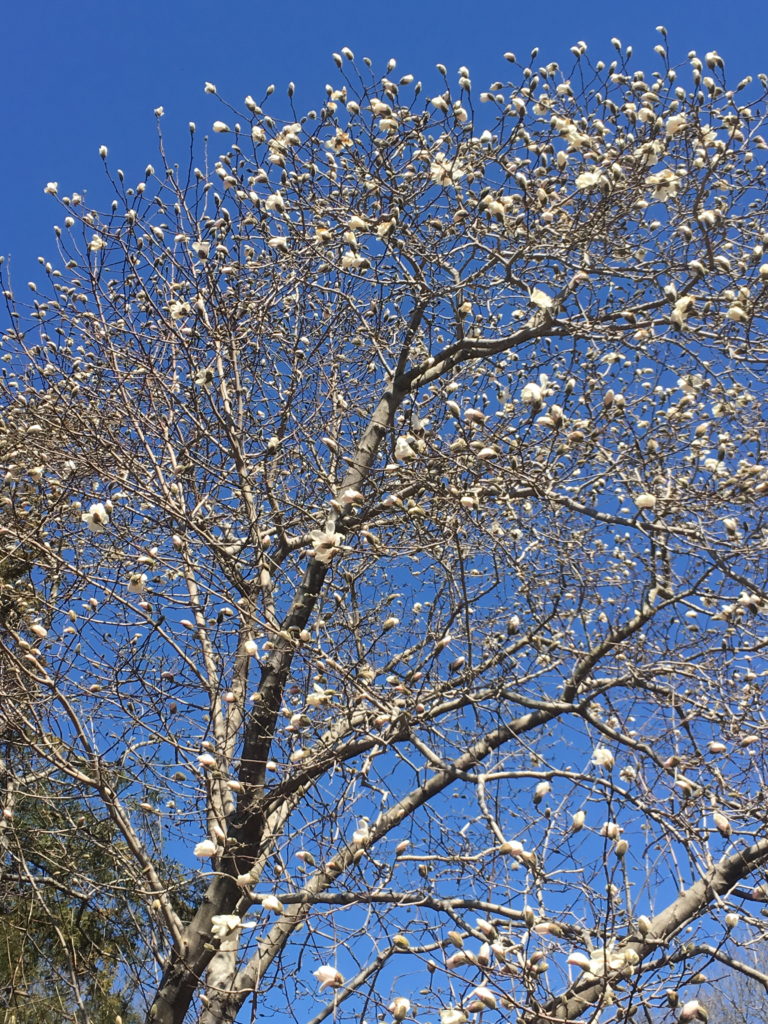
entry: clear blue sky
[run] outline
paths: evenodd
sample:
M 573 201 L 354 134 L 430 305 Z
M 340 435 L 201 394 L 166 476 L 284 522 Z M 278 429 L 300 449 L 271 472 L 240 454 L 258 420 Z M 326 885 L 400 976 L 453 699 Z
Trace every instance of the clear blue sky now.
M 538 63 L 553 60 L 567 64 L 569 46 L 583 38 L 593 54 L 612 59 L 611 36 L 633 44 L 638 64 L 652 69 L 657 63 L 651 49 L 660 39 L 653 29 L 660 23 L 667 27 L 672 60 L 683 59 L 689 50 L 719 50 L 734 80 L 747 73 L 768 72 L 768 5 L 762 0 L 651 0 L 642 4 L 607 0 L 563 0 L 481 3 L 476 0 L 363 0 L 333 5 L 313 0 L 228 4 L 197 0 L 15 0 L 8 0 L 2 18 L 0 117 L 4 156 L 0 163 L 0 254 L 13 256 L 14 282 L 17 286 L 37 275 L 37 255 L 54 255 L 52 224 L 62 218 L 54 201 L 42 193 L 46 181 L 58 180 L 63 194 L 87 191 L 94 203 L 108 195 L 98 154 L 100 144 L 109 146 L 111 166 L 124 168 L 130 180 L 156 157 L 154 107 L 165 106 L 163 125 L 172 155 L 183 159 L 187 121 L 195 120 L 201 130 L 222 114 L 214 98 L 203 94 L 204 80 L 215 82 L 221 95 L 240 105 L 247 92 L 259 96 L 270 81 L 278 88 L 269 110 L 279 114 L 288 81 L 297 83 L 297 111 L 320 105 L 324 83 L 334 79 L 331 53 L 345 44 L 382 67 L 389 57 L 398 58 L 398 70 L 429 82 L 436 62 L 444 62 L 452 75 L 460 64 L 469 65 L 476 90 L 506 73 L 502 53 L 510 49 L 525 59 L 533 45 L 542 47 Z

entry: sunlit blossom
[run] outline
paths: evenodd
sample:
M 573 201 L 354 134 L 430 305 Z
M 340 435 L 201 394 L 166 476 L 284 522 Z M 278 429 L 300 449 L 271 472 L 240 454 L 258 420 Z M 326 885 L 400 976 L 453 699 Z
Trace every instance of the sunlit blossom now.
M 142 594 L 145 592 L 148 578 L 146 573 L 133 573 L 130 578 L 127 585 L 127 591 L 132 594 Z
M 521 400 L 525 405 L 539 406 L 542 402 L 542 388 L 537 384 L 529 381 L 523 388 L 520 395 Z
M 443 153 L 437 153 L 434 158 L 430 166 L 430 175 L 433 181 L 437 184 L 445 187 L 454 185 L 464 176 L 465 172 L 463 165 L 459 162 L 457 158 L 452 158 Z
M 395 445 L 394 454 L 397 461 L 404 462 L 416 460 L 417 455 L 407 437 L 402 436 L 397 438 Z
M 656 496 L 650 493 L 641 493 L 634 496 L 633 500 L 636 506 L 640 510 L 651 510 L 655 508 L 656 504 Z
M 654 201 L 665 202 L 669 199 L 677 196 L 681 181 L 681 177 L 673 171 L 669 169 L 665 169 L 661 171 L 651 175 L 646 178 L 646 183 L 652 190 L 652 197 Z
M 440 1017 L 440 1024 L 466 1024 L 468 1018 L 465 1012 L 458 1008 L 447 1007 L 440 1009 L 439 1013 Z
M 591 763 L 596 766 L 610 769 L 614 766 L 615 760 L 614 756 L 611 750 L 603 746 L 597 746 L 592 753 Z
M 96 502 L 91 505 L 87 512 L 81 514 L 81 519 L 88 527 L 90 531 L 96 534 L 100 534 L 104 532 L 106 527 L 110 521 L 110 517 L 103 502 Z
M 685 114 L 675 114 L 668 118 L 665 125 L 665 131 L 668 136 L 673 136 L 683 129 L 687 123 L 687 119 Z
M 344 979 L 339 970 L 330 965 L 322 965 L 316 969 L 313 973 L 314 978 L 320 983 L 319 991 L 322 992 L 325 988 L 332 987 L 338 987 L 343 984 Z
M 482 985 L 475 987 L 471 994 L 476 999 L 484 1006 L 491 1009 L 495 1009 L 497 1005 L 497 999 L 495 995 L 489 987 Z
M 603 177 L 599 171 L 584 171 L 575 177 L 575 184 L 578 189 L 583 190 L 589 190 L 594 188 L 601 184 Z
M 273 894 L 269 894 L 262 897 L 260 901 L 262 908 L 271 912 L 278 913 L 278 914 L 283 912 L 284 906 L 277 896 Z
M 217 847 L 216 843 L 209 839 L 204 839 L 196 844 L 193 851 L 195 857 L 202 859 L 206 859 L 216 855 Z
M 698 1019 L 706 1022 L 708 1017 L 707 1011 L 698 999 L 693 999 L 686 1002 L 682 1007 L 679 1018 L 681 1022 L 685 1022 Z
M 285 202 L 282 195 L 279 191 L 268 196 L 263 204 L 268 211 L 285 212 Z
M 410 1014 L 411 1005 L 410 1000 L 404 997 L 397 997 L 389 1004 L 388 1008 L 396 1021 L 401 1021 Z
M 240 916 L 236 914 L 224 914 L 220 915 L 213 915 L 211 918 L 211 934 L 214 940 L 221 940 L 240 927 L 242 922 Z
M 170 317 L 175 320 L 184 318 L 190 316 L 192 312 L 191 306 L 188 302 L 180 300 L 175 300 L 169 303 L 168 310 Z
M 344 535 L 334 531 L 332 526 L 328 526 L 322 530 L 318 529 L 311 531 L 309 535 L 312 545 L 312 555 L 316 560 L 327 564 L 338 551 L 342 544 L 344 539 Z
M 554 299 L 548 294 L 540 288 L 533 288 L 530 294 L 530 301 L 532 304 L 545 311 L 550 310 L 554 304 Z

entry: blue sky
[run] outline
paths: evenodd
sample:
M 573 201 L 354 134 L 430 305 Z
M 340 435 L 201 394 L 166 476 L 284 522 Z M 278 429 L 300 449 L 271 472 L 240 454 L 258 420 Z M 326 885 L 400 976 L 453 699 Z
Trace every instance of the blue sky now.
M 725 59 L 730 78 L 768 70 L 764 44 L 768 31 L 768 8 L 761 0 L 650 2 L 632 5 L 602 0 L 480 4 L 450 0 L 394 0 L 336 5 L 300 0 L 285 4 L 214 4 L 197 0 L 134 0 L 129 5 L 108 0 L 18 0 L 4 8 L 0 58 L 3 71 L 0 111 L 5 153 L 0 165 L 0 255 L 11 256 L 15 285 L 35 277 L 38 255 L 54 255 L 52 224 L 61 218 L 55 202 L 42 194 L 46 181 L 58 180 L 62 193 L 86 192 L 94 203 L 109 194 L 98 154 L 100 144 L 109 146 L 111 167 L 122 167 L 130 179 L 156 158 L 155 107 L 164 106 L 163 128 L 172 157 L 184 158 L 187 122 L 196 120 L 201 134 L 221 112 L 215 98 L 203 94 L 203 81 L 214 81 L 220 94 L 239 106 L 248 92 L 258 97 L 269 82 L 277 86 L 269 110 L 279 114 L 288 81 L 296 81 L 298 112 L 319 105 L 325 82 L 334 79 L 331 53 L 345 45 L 370 58 L 381 68 L 391 56 L 398 59 L 398 70 L 429 82 L 436 62 L 445 62 L 451 75 L 461 63 L 470 67 L 476 89 L 505 74 L 502 53 L 510 49 L 526 60 L 532 46 L 541 46 L 540 61 L 567 62 L 569 46 L 583 38 L 593 54 L 612 59 L 611 36 L 633 45 L 639 66 L 654 67 L 653 46 L 661 41 L 654 26 L 666 25 L 673 61 L 683 59 L 689 50 L 717 49 Z

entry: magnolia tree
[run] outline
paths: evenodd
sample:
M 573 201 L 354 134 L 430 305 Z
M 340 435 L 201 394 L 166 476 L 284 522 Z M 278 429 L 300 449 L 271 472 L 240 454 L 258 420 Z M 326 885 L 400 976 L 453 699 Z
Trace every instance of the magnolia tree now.
M 580 43 L 564 66 L 517 65 L 479 94 L 464 67 L 427 90 L 391 62 L 382 78 L 347 49 L 333 56 L 339 73 L 317 109 L 287 121 L 269 113 L 268 98 L 215 108 L 210 139 L 182 166 L 166 160 L 132 185 L 101 150 L 115 195 L 105 210 L 47 184 L 60 209 L 59 250 L 23 304 L 4 281 L 11 325 L 4 335 L 3 487 L 3 858 L 42 917 L 53 886 L 109 916 L 130 909 L 136 930 L 113 975 L 153 1024 L 223 1024 L 237 1020 L 606 1021 L 648 1013 L 655 1019 L 706 1020 L 706 979 L 740 971 L 767 987 L 750 949 L 766 939 L 768 732 L 764 626 L 768 603 L 768 441 L 765 424 L 768 273 L 765 76 L 727 86 L 717 52 L 674 69 L 659 45 L 656 71 L 642 74 L 616 40 L 616 60 L 592 63 Z M 14 808 L 22 802 L 58 808 L 56 871 L 30 856 Z M 76 962 L 56 978 L 76 1019 L 87 1019 Z M 109 852 L 109 873 L 81 856 L 84 829 Z

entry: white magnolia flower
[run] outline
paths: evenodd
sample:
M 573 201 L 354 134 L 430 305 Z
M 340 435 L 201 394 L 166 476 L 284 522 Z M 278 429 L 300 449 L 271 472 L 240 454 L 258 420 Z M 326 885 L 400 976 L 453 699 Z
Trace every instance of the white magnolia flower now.
M 610 769 L 614 766 L 615 760 L 613 753 L 607 748 L 603 746 L 598 746 L 594 749 L 591 760 L 591 763 L 599 767 L 605 767 Z
M 635 495 L 633 499 L 637 508 L 641 510 L 647 510 L 654 509 L 656 504 L 656 499 L 655 495 L 648 493 L 640 493 L 642 494 Z
M 143 573 L 134 573 L 131 576 L 127 585 L 128 592 L 134 594 L 140 594 L 144 593 L 148 579 L 147 574 Z
M 542 799 L 550 793 L 551 789 L 551 783 L 545 779 L 544 781 L 539 782 L 535 788 L 533 798 L 534 804 L 540 803 Z
M 455 158 L 450 158 L 441 152 L 435 155 L 430 167 L 430 175 L 433 181 L 437 184 L 445 187 L 454 185 L 464 176 L 465 172 L 462 164 Z
M 212 128 L 214 132 L 219 133 L 226 133 L 230 131 L 229 126 L 225 122 L 218 120 L 213 122 Z
M 440 1009 L 440 1024 L 466 1024 L 468 1017 L 462 1009 L 449 1007 Z
M 685 114 L 676 114 L 678 115 L 673 115 L 668 118 L 665 127 L 665 131 L 668 136 L 672 136 L 683 129 L 686 124 L 686 118 Z
M 733 303 L 727 310 L 725 315 L 727 319 L 737 322 L 745 322 L 749 320 L 749 315 L 745 309 L 737 303 Z
M 554 299 L 544 291 L 538 288 L 534 288 L 531 292 L 530 297 L 530 302 L 539 308 L 545 310 L 551 309 L 554 304 Z
M 695 1019 L 699 1019 L 703 1021 L 707 1021 L 707 1011 L 697 998 L 686 1002 L 683 1006 L 680 1015 L 680 1021 L 689 1021 Z
M 670 321 L 679 328 L 683 327 L 687 318 L 692 311 L 696 301 L 692 295 L 685 295 L 676 301 L 673 307 L 670 317 Z
M 325 689 L 318 684 L 314 682 L 312 691 L 306 696 L 306 703 L 308 707 L 320 707 L 328 704 L 332 696 L 332 691 Z
M 526 852 L 522 843 L 518 840 L 509 840 L 501 844 L 498 851 L 503 854 L 508 854 L 518 859 L 524 859 L 526 856 Z
M 200 859 L 207 859 L 215 855 L 217 848 L 216 844 L 210 839 L 206 839 L 197 843 L 193 850 L 194 856 Z
M 400 1021 L 404 1019 L 409 1014 L 411 1007 L 410 1000 L 404 997 L 396 997 L 389 1005 L 388 1010 L 392 1013 L 395 1020 Z
M 169 303 L 168 308 L 169 316 L 174 320 L 181 319 L 191 315 L 192 311 L 190 304 L 187 301 L 175 300 Z
M 474 424 L 484 424 L 488 417 L 480 410 L 473 408 L 467 408 L 464 412 L 464 419 L 468 422 Z M 448 401 L 446 404 L 450 411 L 454 412 L 458 416 L 460 411 L 457 403 Z
M 56 195 L 58 191 L 58 182 L 52 181 L 48 182 L 44 188 L 44 193 L 51 195 Z
M 370 838 L 370 829 L 368 821 L 362 818 L 358 827 L 352 834 L 352 843 L 356 846 L 363 846 L 367 844 Z
M 588 971 L 595 976 L 602 976 L 606 970 L 613 971 L 621 970 L 636 954 L 634 950 L 620 951 L 622 950 L 613 951 L 613 945 L 609 944 L 606 949 L 598 949 L 593 952 L 589 960 Z
M 343 535 L 334 531 L 332 527 L 327 526 L 324 530 L 317 529 L 310 532 L 309 536 L 312 543 L 312 553 L 314 558 L 323 563 L 329 563 L 342 544 L 344 539 Z
M 360 491 L 353 488 L 347 488 L 338 496 L 337 501 L 343 506 L 363 503 L 365 499 L 363 494 Z
M 522 402 L 528 405 L 539 406 L 542 402 L 542 389 L 538 384 L 531 382 L 525 385 L 522 390 L 520 396 Z
M 282 195 L 279 191 L 268 196 L 265 202 L 265 208 L 269 211 L 275 211 L 281 213 L 285 211 L 285 203 Z
M 568 964 L 577 967 L 583 971 L 589 971 L 591 962 L 590 958 L 584 952 L 575 951 L 569 955 L 566 961 Z
M 417 455 L 406 437 L 401 436 L 397 438 L 394 451 L 395 459 L 402 462 L 415 460 Z
M 582 808 L 573 814 L 572 819 L 572 827 L 573 831 L 578 831 L 583 828 L 586 820 L 586 813 Z
M 319 992 L 321 992 L 328 987 L 338 987 L 343 984 L 344 979 L 341 973 L 334 967 L 330 965 L 322 965 L 313 972 L 313 976 L 320 984 Z
M 665 169 L 657 173 L 651 175 L 646 178 L 646 183 L 652 190 L 652 197 L 654 201 L 660 202 L 664 202 L 671 198 L 677 196 L 681 179 L 679 175 L 670 169 Z
M 355 269 L 360 267 L 364 262 L 365 259 L 351 249 L 343 252 L 340 262 L 342 269 Z
M 589 190 L 599 185 L 602 180 L 602 174 L 598 171 L 584 171 L 575 177 L 575 184 L 578 189 L 583 190 Z
M 728 818 L 722 813 L 716 810 L 712 814 L 713 823 L 717 829 L 724 837 L 728 838 L 732 833 L 732 826 Z
M 491 1009 L 495 1009 L 497 1005 L 497 1000 L 495 994 L 486 986 L 481 985 L 474 989 L 471 994 L 485 1006 Z
M 283 905 L 276 895 L 270 894 L 262 897 L 260 902 L 263 909 L 271 911 L 275 913 L 282 913 L 284 908 Z
M 241 919 L 239 915 L 233 914 L 224 914 L 222 915 L 214 915 L 211 919 L 211 934 L 214 939 L 224 939 L 233 931 L 241 926 Z
M 101 236 L 94 234 L 88 245 L 88 249 L 93 252 L 97 252 L 107 247 L 107 243 Z
M 91 532 L 98 534 L 103 533 L 107 524 L 111 521 L 104 503 L 98 502 L 92 504 L 87 512 L 81 514 L 81 519 L 88 527 Z

